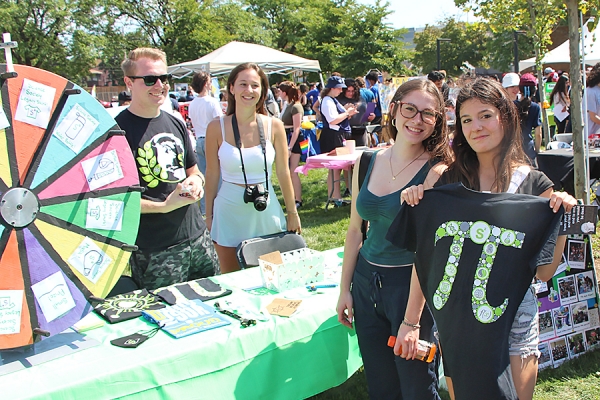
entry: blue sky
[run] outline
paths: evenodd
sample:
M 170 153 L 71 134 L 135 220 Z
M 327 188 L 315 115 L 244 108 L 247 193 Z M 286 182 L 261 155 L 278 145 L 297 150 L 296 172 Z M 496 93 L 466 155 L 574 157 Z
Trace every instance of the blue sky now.
M 455 7 L 453 0 L 388 0 L 390 7 L 394 12 L 389 18 L 389 22 L 396 28 L 419 28 L 423 27 L 427 24 L 432 25 L 447 17 L 454 16 L 460 21 L 469 22 L 474 22 L 475 18 Z M 375 0 L 358 0 L 365 4 L 374 4 Z

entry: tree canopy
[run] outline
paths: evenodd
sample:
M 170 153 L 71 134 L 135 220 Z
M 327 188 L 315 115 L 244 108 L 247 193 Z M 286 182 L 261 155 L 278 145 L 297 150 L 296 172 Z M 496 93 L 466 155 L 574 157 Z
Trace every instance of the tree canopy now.
M 372 5 L 352 0 L 0 0 L 0 18 L 3 22 L 3 31 L 11 33 L 20 46 L 13 50 L 15 62 L 50 70 L 77 82 L 83 80 L 96 65 L 109 71 L 113 83 L 121 83 L 120 63 L 129 50 L 142 46 L 152 46 L 165 50 L 169 64 L 196 59 L 233 40 L 260 44 L 303 57 L 318 59 L 325 74 L 336 71 L 345 76 L 361 75 L 372 69 L 384 70 L 392 75 L 426 73 L 437 67 L 437 39 L 446 38 L 452 41 L 440 43 L 441 66 L 451 75 L 460 75 L 465 62 L 476 66 L 507 71 L 513 62 L 513 30 L 525 30 L 526 34 L 517 36 L 521 59 L 545 52 L 553 29 L 564 16 L 564 6 L 560 0 L 454 0 L 461 9 L 471 9 L 480 18 L 480 22 L 466 23 L 449 17 L 415 35 L 415 50 L 408 50 L 401 38 L 405 30 L 396 29 L 386 22 L 391 13 L 389 3 L 378 0 Z M 597 10 L 600 0 L 579 1 L 585 10 Z
M 0 18 L 5 32 L 10 32 L 19 45 L 13 52 L 15 62 L 38 67 L 57 73 L 77 82 L 89 75 L 89 69 L 98 65 L 109 72 L 115 84 L 122 76 L 119 66 L 125 54 L 137 46 L 152 46 L 165 50 L 169 64 L 196 59 L 233 40 L 260 44 L 301 56 L 319 60 L 324 72 L 338 71 L 345 75 L 352 76 L 365 73 L 372 68 L 398 73 L 407 72 L 404 62 L 410 59 L 411 54 L 398 39 L 401 31 L 394 29 L 384 21 L 389 14 L 388 4 L 377 1 L 374 5 L 363 5 L 354 0 L 79 0 L 0 0 Z

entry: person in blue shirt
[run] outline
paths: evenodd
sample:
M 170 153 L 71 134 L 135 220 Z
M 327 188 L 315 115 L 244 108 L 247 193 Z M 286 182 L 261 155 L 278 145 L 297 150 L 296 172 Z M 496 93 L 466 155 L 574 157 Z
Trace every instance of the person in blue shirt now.
M 379 142 L 378 133 L 381 132 L 382 115 L 381 100 L 379 90 L 379 75 L 377 71 L 372 70 L 367 74 L 365 78 L 370 84 L 370 89 L 374 96 L 374 102 L 376 102 L 375 111 L 374 110 L 375 118 L 371 122 L 371 124 L 380 125 L 374 129 L 372 135 L 377 143 Z
M 375 96 L 371 90 L 366 88 L 366 83 L 364 77 L 358 77 L 354 79 L 356 83 L 360 89 L 360 95 L 363 101 L 367 103 L 375 102 Z M 370 147 L 375 147 L 379 142 L 376 133 L 372 132 L 368 135 L 368 139 Z M 369 119 L 369 124 L 374 124 L 373 119 Z
M 313 83 L 311 86 L 311 90 L 307 92 L 306 96 L 307 98 L 308 104 L 310 108 L 316 103 L 319 97 L 321 87 L 321 83 Z

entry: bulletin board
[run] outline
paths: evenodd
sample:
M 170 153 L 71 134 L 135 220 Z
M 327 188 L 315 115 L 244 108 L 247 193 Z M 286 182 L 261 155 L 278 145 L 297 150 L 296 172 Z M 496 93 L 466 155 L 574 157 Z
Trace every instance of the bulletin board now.
M 591 247 L 591 237 L 587 235 L 569 235 L 566 243 L 562 262 L 553 278 L 545 283 L 539 282 L 535 284 L 538 299 L 540 332 L 540 342 L 539 349 L 541 353 L 539 360 L 539 368 L 558 367 L 567 360 L 575 358 L 588 351 L 600 346 L 600 319 L 598 309 L 598 284 Z

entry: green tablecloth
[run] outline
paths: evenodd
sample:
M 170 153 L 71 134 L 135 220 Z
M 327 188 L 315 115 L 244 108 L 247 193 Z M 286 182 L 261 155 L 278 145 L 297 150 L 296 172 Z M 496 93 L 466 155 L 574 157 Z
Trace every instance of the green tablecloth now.
M 39 399 L 83 399 L 87 400 L 117 398 L 132 399 L 303 399 L 342 383 L 362 365 L 355 332 L 339 325 L 335 311 L 339 288 L 320 289 L 317 294 L 309 294 L 305 287 L 275 295 L 259 296 L 249 294 L 238 288 L 247 287 L 260 280 L 258 267 L 214 278 L 222 285 L 234 290 L 228 299 L 243 301 L 258 308 L 268 305 L 275 297 L 301 298 L 303 302 L 296 314 L 289 318 L 273 317 L 252 327 L 244 329 L 235 321 L 228 326 L 207 331 L 179 339 L 174 339 L 162 331 L 136 349 L 124 349 L 110 345 L 110 340 L 152 327 L 141 318 L 103 327 L 86 333 L 102 344 L 25 370 L 0 376 L 0 399 L 34 398 Z M 329 279 L 339 278 L 335 271 L 341 265 L 340 248 L 326 252 L 329 266 L 336 265 L 333 270 L 329 269 Z

